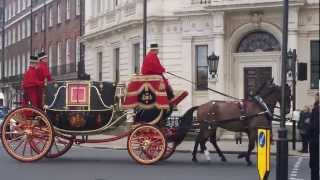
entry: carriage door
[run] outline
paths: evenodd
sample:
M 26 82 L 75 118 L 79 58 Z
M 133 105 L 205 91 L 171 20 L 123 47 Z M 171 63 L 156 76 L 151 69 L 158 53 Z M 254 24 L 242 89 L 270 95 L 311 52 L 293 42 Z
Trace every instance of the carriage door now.
M 270 67 L 248 67 L 244 68 L 244 75 L 245 79 L 244 86 L 244 97 L 247 98 L 248 98 L 249 95 L 254 93 L 261 87 L 263 83 L 271 79 L 272 77 L 272 68 Z

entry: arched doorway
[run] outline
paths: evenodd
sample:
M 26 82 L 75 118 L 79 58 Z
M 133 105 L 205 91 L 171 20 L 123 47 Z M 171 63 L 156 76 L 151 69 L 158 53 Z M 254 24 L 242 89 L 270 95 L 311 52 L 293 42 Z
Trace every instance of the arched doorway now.
M 234 79 L 236 83 L 236 89 L 238 89 L 238 96 L 241 98 L 245 98 L 256 91 L 264 82 L 272 78 L 279 79 L 280 75 L 280 54 L 281 46 L 278 40 L 270 33 L 266 31 L 260 30 L 256 30 L 248 33 L 241 38 L 237 45 L 233 54 L 234 64 L 234 70 L 235 74 Z

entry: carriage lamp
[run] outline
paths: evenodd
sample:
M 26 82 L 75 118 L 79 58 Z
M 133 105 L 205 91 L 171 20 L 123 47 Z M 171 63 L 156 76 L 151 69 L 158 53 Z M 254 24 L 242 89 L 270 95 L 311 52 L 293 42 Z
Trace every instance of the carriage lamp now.
M 291 48 L 287 54 L 287 60 L 286 64 L 287 64 L 286 66 L 287 70 L 286 70 L 290 78 L 291 77 L 292 79 L 293 72 L 293 70 L 294 72 L 296 68 L 295 68 L 297 56 L 295 48 L 292 52 Z
M 287 55 L 287 71 L 294 70 L 295 61 L 296 57 L 296 50 L 294 49 L 293 51 L 290 49 Z
M 119 83 L 116 85 L 116 89 L 115 93 L 116 97 L 120 98 L 125 96 L 125 84 L 123 83 Z
M 217 74 L 218 65 L 219 61 L 219 56 L 216 56 L 214 52 L 212 52 L 212 53 L 207 59 L 207 61 L 209 69 L 209 74 L 211 75 L 212 79 L 216 78 Z

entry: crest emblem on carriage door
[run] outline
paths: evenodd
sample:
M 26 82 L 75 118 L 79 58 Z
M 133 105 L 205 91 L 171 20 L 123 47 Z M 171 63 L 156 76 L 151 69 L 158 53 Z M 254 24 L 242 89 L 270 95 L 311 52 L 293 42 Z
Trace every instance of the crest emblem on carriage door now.
M 89 97 L 90 99 L 89 92 L 89 84 L 81 84 L 71 83 L 66 86 L 68 86 L 67 89 L 67 105 L 70 106 L 89 106 Z
M 156 97 L 154 93 L 147 87 L 145 86 L 141 92 L 139 93 L 138 97 L 138 101 L 141 103 L 146 104 L 144 105 L 149 105 L 155 103 Z

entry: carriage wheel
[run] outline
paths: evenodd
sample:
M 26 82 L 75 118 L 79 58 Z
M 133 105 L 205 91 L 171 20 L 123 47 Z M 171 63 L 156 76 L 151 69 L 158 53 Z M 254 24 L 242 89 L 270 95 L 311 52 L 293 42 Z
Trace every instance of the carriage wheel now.
M 53 128 L 50 122 L 46 117 L 41 111 L 31 107 L 21 107 L 9 113 L 9 114 L 5 119 L 2 125 L 1 130 L 1 137 L 3 146 L 10 156 L 17 160 L 24 162 L 31 162 L 39 160 L 45 156 L 50 149 L 53 142 Z
M 75 137 L 74 136 L 70 136 L 64 135 L 56 134 L 54 138 L 54 141 L 52 146 L 48 153 L 46 155 L 47 158 L 57 158 L 63 155 L 70 150 L 74 142 Z
M 166 160 L 170 158 L 172 156 L 176 149 L 176 145 L 173 138 L 174 138 L 176 131 L 176 129 L 174 128 L 164 128 L 163 131 L 166 137 L 167 143 L 166 151 L 164 155 L 161 160 Z
M 175 142 L 168 142 L 167 145 L 166 151 L 162 158 L 160 159 L 162 160 L 166 160 L 170 158 L 173 154 L 175 152 L 176 148 Z
M 157 128 L 153 126 L 149 125 L 142 125 L 133 130 L 128 139 L 127 145 L 128 151 L 131 157 L 136 161 L 141 164 L 147 165 L 155 163 L 160 160 L 163 156 L 166 150 L 166 146 L 167 146 L 165 137 L 163 133 Z

